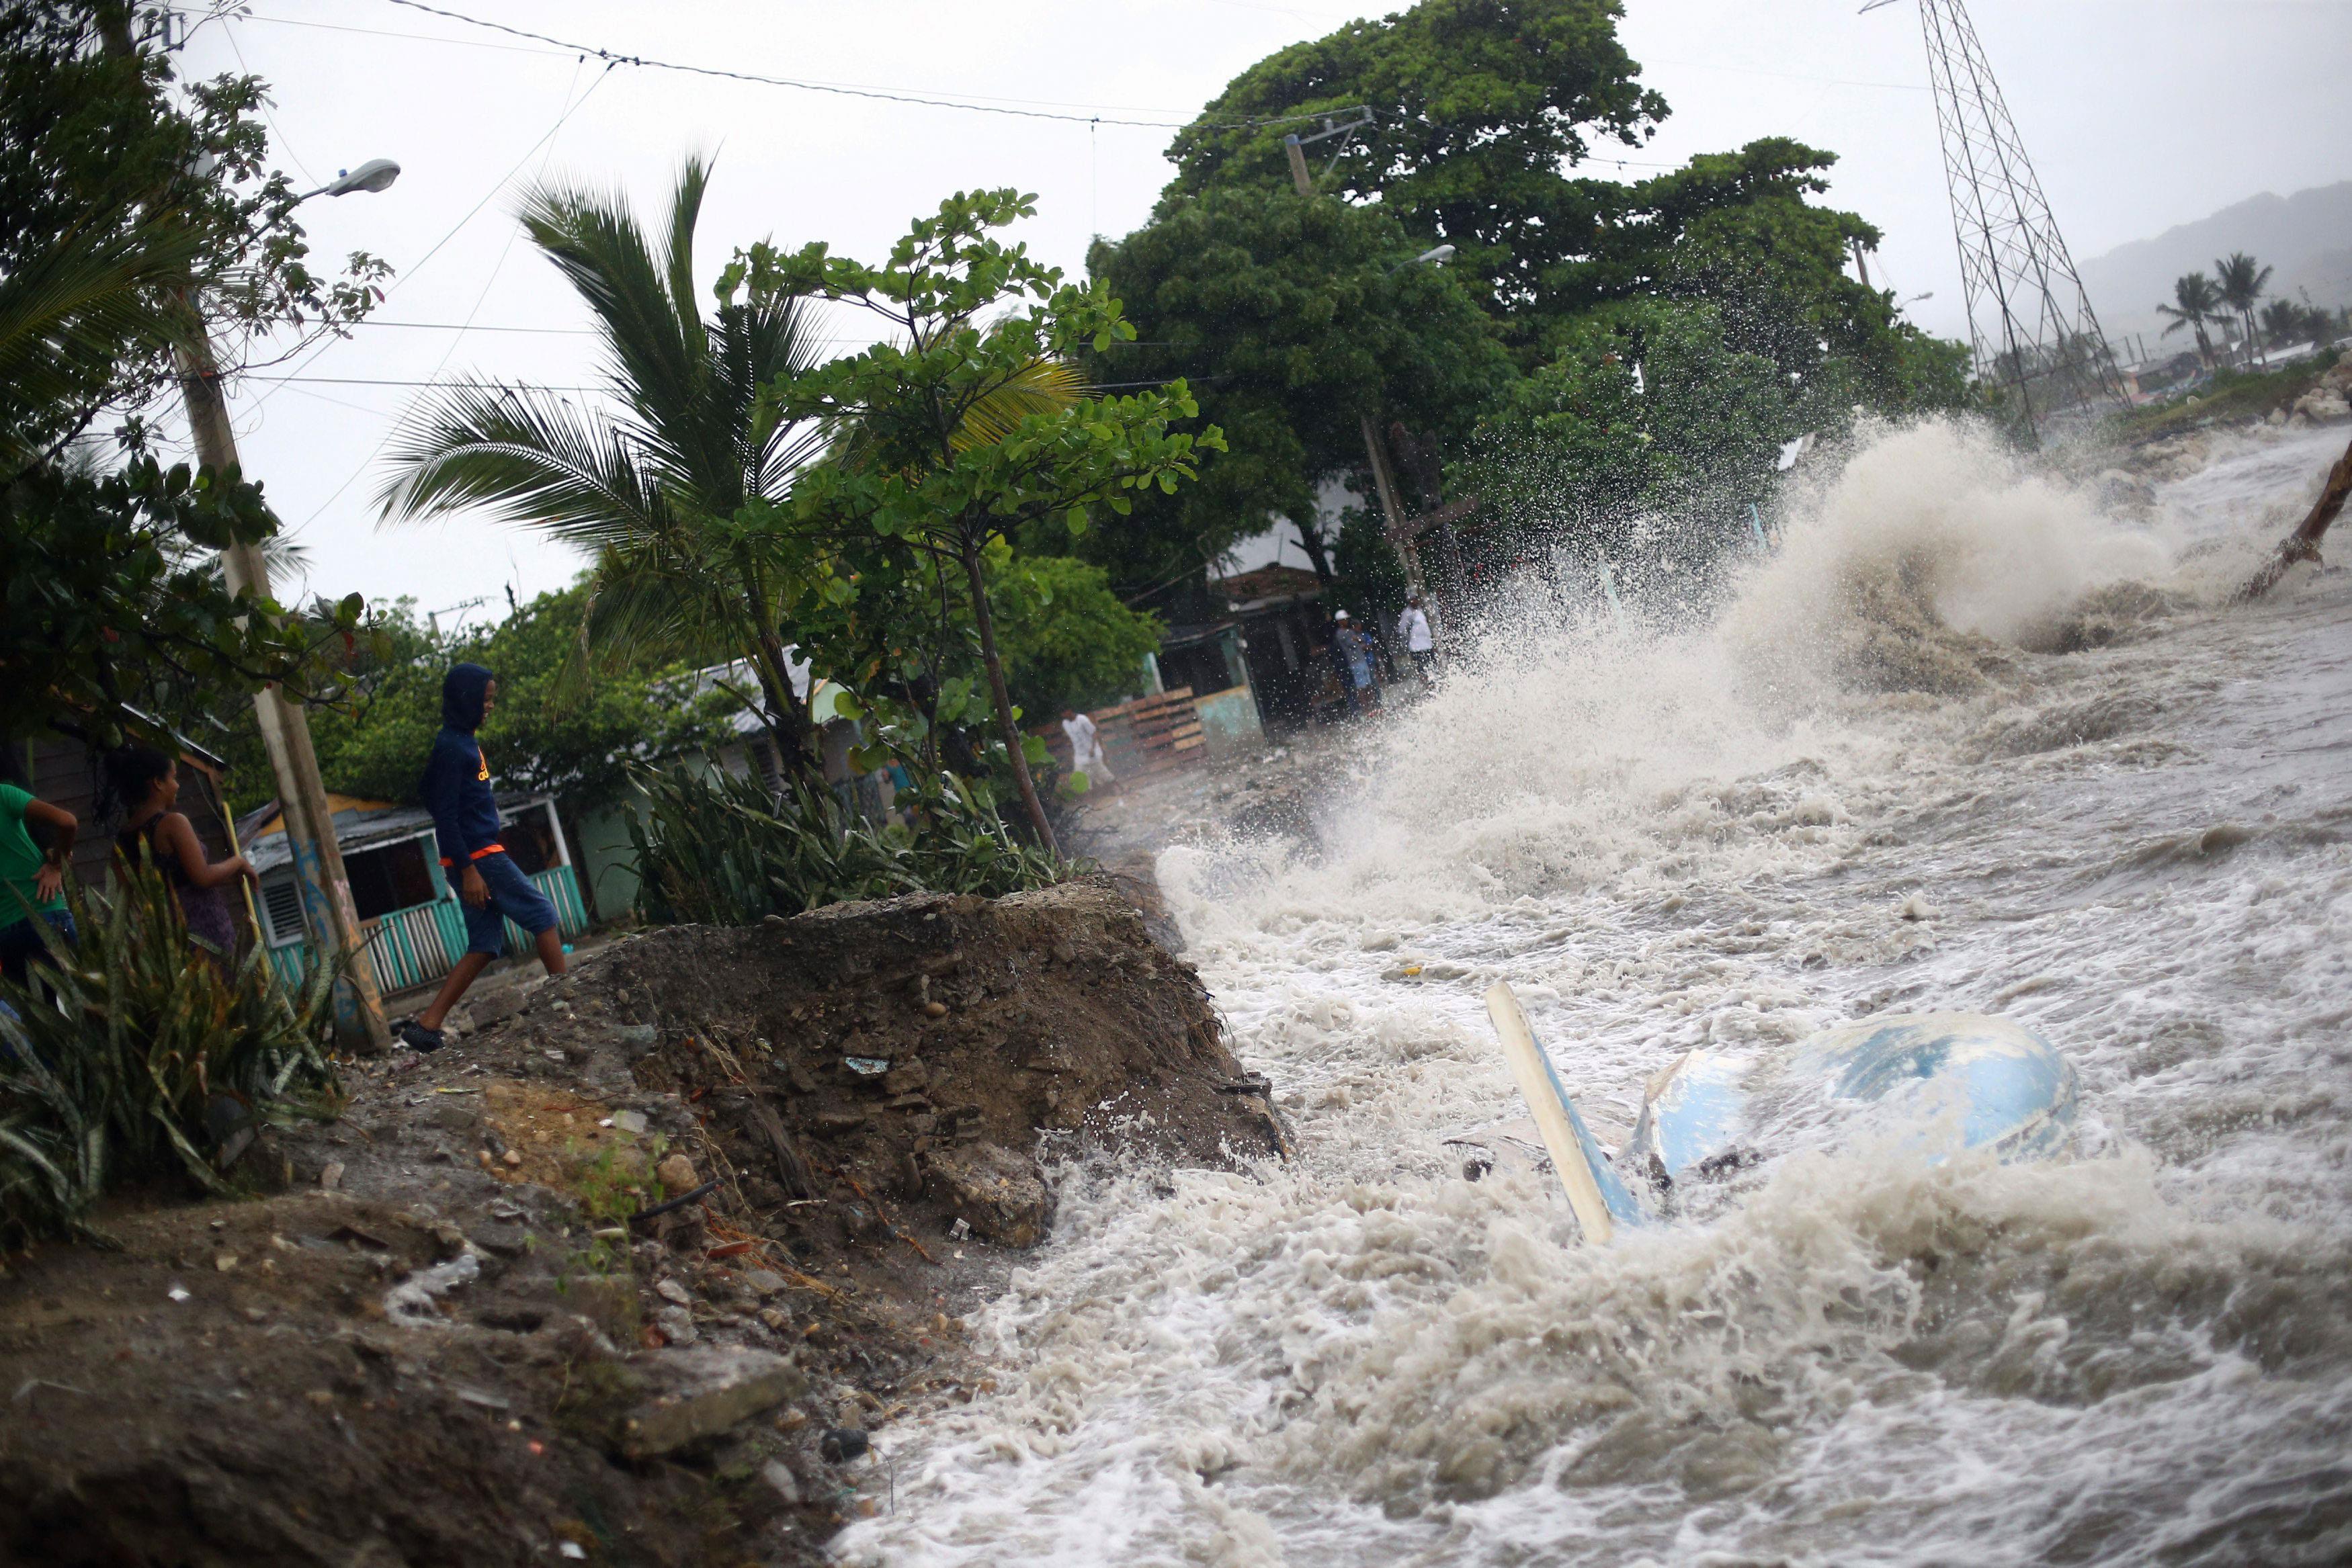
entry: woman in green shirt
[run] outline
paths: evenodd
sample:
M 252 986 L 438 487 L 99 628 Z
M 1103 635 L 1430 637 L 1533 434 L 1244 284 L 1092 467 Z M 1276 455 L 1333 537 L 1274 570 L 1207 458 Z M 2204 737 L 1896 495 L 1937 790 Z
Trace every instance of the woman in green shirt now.
M 25 983 L 27 965 L 46 950 L 40 923 L 45 923 L 71 943 L 76 935 L 62 889 L 79 822 L 75 816 L 32 795 L 21 751 L 12 743 L 0 747 L 0 973 L 19 985 Z M 44 828 L 48 842 L 46 851 L 36 842 L 33 829 Z

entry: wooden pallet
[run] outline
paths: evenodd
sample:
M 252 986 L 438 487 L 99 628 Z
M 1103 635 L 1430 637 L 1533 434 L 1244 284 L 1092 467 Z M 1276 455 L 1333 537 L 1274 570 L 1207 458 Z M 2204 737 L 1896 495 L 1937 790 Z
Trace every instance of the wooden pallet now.
M 1121 779 L 1147 777 L 1197 766 L 1206 759 L 1205 741 L 1190 686 L 1130 700 L 1087 715 L 1097 725 L 1097 741 L 1112 770 Z M 1066 771 L 1071 763 L 1071 749 L 1066 737 L 1057 723 L 1034 731 L 1045 743 L 1057 764 Z

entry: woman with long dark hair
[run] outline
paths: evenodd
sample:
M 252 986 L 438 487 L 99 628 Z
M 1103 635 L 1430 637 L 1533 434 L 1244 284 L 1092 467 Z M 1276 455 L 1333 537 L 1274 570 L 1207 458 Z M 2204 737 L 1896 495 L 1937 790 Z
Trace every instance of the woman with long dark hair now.
M 235 919 L 225 889 L 240 877 L 257 881 L 257 873 L 242 854 L 212 863 L 187 817 L 173 809 L 180 790 L 175 759 L 157 748 L 128 745 L 106 755 L 104 807 L 121 822 L 115 838 L 117 852 L 128 864 L 137 865 L 143 852 L 163 873 L 173 892 L 194 945 L 225 977 L 235 965 L 237 943 Z
M 62 891 L 79 824 L 76 816 L 34 796 L 21 749 L 12 742 L 0 746 L 0 974 L 20 985 L 26 981 L 27 965 L 45 951 L 43 926 L 50 927 L 70 944 L 77 933 Z M 44 830 L 47 841 L 46 850 L 36 841 L 35 830 Z

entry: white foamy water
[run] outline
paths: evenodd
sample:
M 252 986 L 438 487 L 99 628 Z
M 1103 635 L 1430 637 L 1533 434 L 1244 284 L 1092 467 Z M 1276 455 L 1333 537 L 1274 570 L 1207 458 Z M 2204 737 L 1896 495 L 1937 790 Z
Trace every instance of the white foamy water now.
M 1170 852 L 1160 875 L 1245 1063 L 1270 1075 L 1298 1134 L 1299 1157 L 1244 1173 L 1069 1176 L 1057 1235 L 975 1325 L 1003 1363 L 998 1393 L 887 1441 L 898 1465 L 897 1513 L 850 1531 L 841 1552 L 861 1564 L 2335 1563 L 2352 1545 L 2352 581 L 2302 576 L 2251 611 L 2219 600 L 2308 500 L 2341 433 L 2224 444 L 2142 517 L 2111 517 L 1944 428 L 1876 435 L 1789 517 L 1786 539 L 1703 630 L 1629 638 L 1567 625 L 1500 632 L 1471 671 L 1375 737 L 1368 785 L 1329 810 L 1321 845 Z M 1692 1045 L 1781 1042 L 1872 1011 L 2003 1012 L 2046 1034 L 2083 1074 L 2082 1157 L 2018 1168 L 1880 1149 L 1790 1155 L 1722 1214 L 1586 1249 L 1546 1182 L 1503 1169 L 1473 1183 L 1442 1137 L 1519 1113 L 1477 998 L 1494 977 L 1511 980 L 1594 1122 L 1630 1124 L 1644 1079 Z

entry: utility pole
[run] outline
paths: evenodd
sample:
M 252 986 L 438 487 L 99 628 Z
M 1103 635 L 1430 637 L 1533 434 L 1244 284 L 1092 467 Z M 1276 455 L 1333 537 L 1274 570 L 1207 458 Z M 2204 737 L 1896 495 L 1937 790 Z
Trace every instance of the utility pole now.
M 307 922 L 322 949 L 348 956 L 348 969 L 334 989 L 337 1034 L 344 1045 L 367 1054 L 382 1054 L 392 1048 L 382 1001 L 350 888 L 304 710 L 273 684 L 256 695 L 255 710 L 278 791 L 280 810 Z M 202 316 L 192 296 L 186 300 L 196 328 L 182 356 L 181 382 L 199 465 L 223 474 L 240 466 L 234 434 Z M 257 545 L 237 540 L 223 551 L 223 568 L 231 594 L 266 600 L 271 597 L 267 568 Z
M 2114 359 L 1962 0 L 1918 0 L 1978 375 L 1987 382 L 2008 382 L 2017 398 L 2021 423 L 2038 445 L 2055 418 L 2129 407 Z M 1895 2 L 1868 0 L 1864 14 Z
M 1406 531 L 1406 517 L 1398 502 L 1396 491 L 1375 422 L 1369 413 L 1360 417 L 1360 430 L 1384 520 L 1384 531 L 1399 559 L 1411 591 L 1421 591 L 1423 577 L 1417 547 Z M 1285 150 L 1296 193 L 1306 198 L 1316 194 L 1301 137 L 1291 133 L 1285 138 Z M 1330 128 L 1307 140 L 1319 140 L 1354 127 Z
M 337 1039 L 347 1047 L 369 1055 L 389 1052 L 391 1042 L 371 961 L 356 914 L 304 712 L 272 684 L 255 695 L 257 718 L 270 763 L 307 923 L 322 947 L 346 956 L 349 964 L 334 992 Z M 178 352 L 181 382 L 199 465 L 223 474 L 241 467 L 200 302 L 192 287 L 182 294 L 194 329 Z M 266 601 L 270 596 L 267 568 L 257 545 L 237 540 L 222 552 L 225 578 L 232 594 Z M 125 58 L 136 54 L 129 4 L 103 5 L 98 14 L 102 47 L 109 55 Z M 399 172 L 395 165 L 362 166 L 360 179 L 337 182 L 346 189 L 380 189 Z

